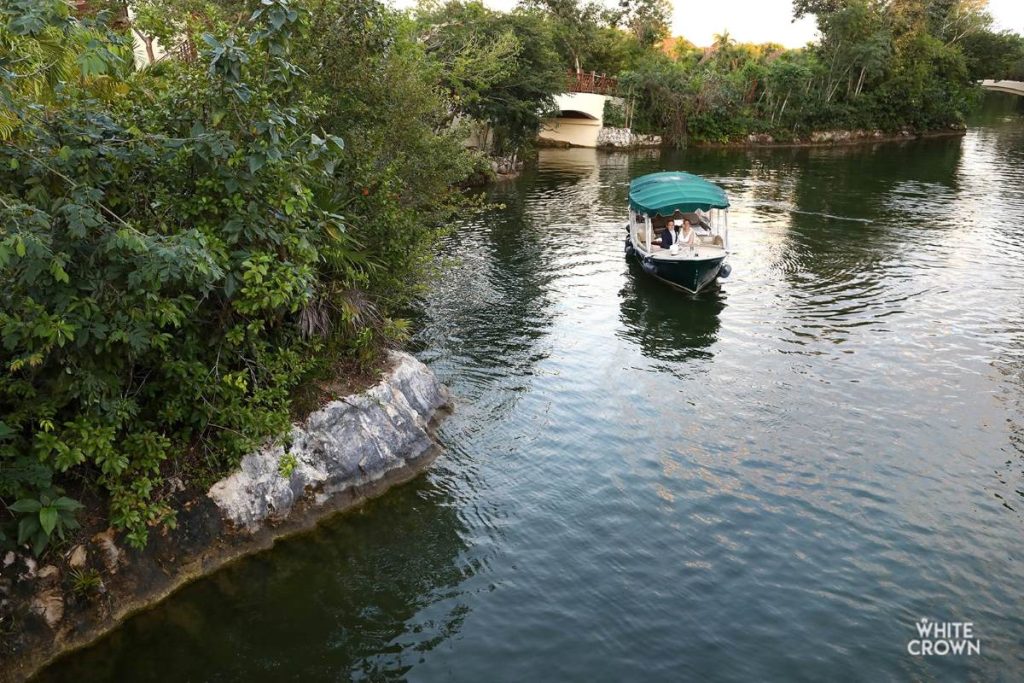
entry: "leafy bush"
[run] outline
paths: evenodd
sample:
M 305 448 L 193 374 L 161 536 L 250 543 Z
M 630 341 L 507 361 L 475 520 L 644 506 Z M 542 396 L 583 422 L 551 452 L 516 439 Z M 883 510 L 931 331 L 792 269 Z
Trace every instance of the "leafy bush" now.
M 34 554 L 39 557 L 48 546 L 55 531 L 62 541 L 66 538 L 65 532 L 80 527 L 74 514 L 82 508 L 81 504 L 60 494 L 60 490 L 50 489 L 40 493 L 38 498 L 22 498 L 9 506 L 9 510 L 19 516 L 17 538 L 18 545 L 29 544 Z
M 353 353 L 368 365 L 389 336 L 405 329 L 389 312 L 408 301 L 431 243 L 431 225 L 414 225 L 417 209 L 456 206 L 458 197 L 420 180 L 425 195 L 409 187 L 420 169 L 368 165 L 369 147 L 355 155 L 327 126 L 343 121 L 295 62 L 294 49 L 311 19 L 299 1 L 263 0 L 240 35 L 201 36 L 202 58 L 193 63 L 172 62 L 130 74 L 123 64 L 122 39 L 72 19 L 60 0 L 6 4 L 0 41 L 30 55 L 50 51 L 57 34 L 78 74 L 57 73 L 26 90 L 24 77 L 50 65 L 43 58 L 11 64 L 0 75 L 3 107 L 16 120 L 0 153 L 0 363 L 6 376 L 0 390 L 0 496 L 19 496 L 48 487 L 54 477 L 98 483 L 110 498 L 110 520 L 140 547 L 155 524 L 173 524 L 174 507 L 162 479 L 168 470 L 186 473 L 193 484 L 203 485 L 235 464 L 241 455 L 288 428 L 290 392 L 311 373 L 333 365 L 327 352 Z M 406 144 L 448 151 L 431 158 L 447 182 L 470 168 L 469 155 L 430 129 L 419 127 Z M 394 220 L 417 230 L 416 248 L 378 243 L 379 228 Z M 386 139 L 385 130 L 370 122 L 375 138 Z M 49 529 L 49 511 L 37 531 Z
M 613 127 L 624 127 L 626 123 L 625 111 L 623 106 L 612 99 L 606 99 L 604 103 L 602 122 L 604 126 Z

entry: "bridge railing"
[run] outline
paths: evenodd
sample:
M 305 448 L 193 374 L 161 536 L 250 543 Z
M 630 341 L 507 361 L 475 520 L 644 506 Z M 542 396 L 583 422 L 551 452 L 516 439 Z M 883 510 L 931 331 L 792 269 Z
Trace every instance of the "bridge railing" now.
M 995 80 L 991 79 L 987 79 L 978 82 L 983 89 L 1000 92 L 1002 92 L 1024 96 L 1024 81 L 1018 81 L 1006 79 Z
M 572 70 L 568 72 L 568 79 L 567 92 L 578 93 L 590 93 L 606 95 L 614 94 L 617 89 L 617 79 L 603 74 L 598 74 L 595 72 L 588 72 Z

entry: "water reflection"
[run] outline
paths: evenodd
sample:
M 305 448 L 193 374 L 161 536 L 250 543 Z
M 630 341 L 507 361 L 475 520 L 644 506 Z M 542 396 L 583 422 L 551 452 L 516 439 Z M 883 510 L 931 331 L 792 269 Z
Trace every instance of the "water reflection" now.
M 314 532 L 278 543 L 271 551 L 243 561 L 181 591 L 172 600 L 132 618 L 98 645 L 59 662 L 37 680 L 47 682 L 92 680 L 131 681 L 352 680 L 402 677 L 421 656 L 457 634 L 466 612 L 461 602 L 445 603 L 453 588 L 476 571 L 474 564 L 464 560 L 463 525 L 448 493 L 425 477 L 400 488 L 354 512 L 333 518 Z
M 620 319 L 623 325 L 618 335 L 639 345 L 644 356 L 655 360 L 675 362 L 698 359 L 709 359 L 713 357 L 712 347 L 717 340 L 720 324 L 720 315 L 725 307 L 725 294 L 718 288 L 712 288 L 694 296 L 678 291 L 644 274 L 634 260 L 629 259 L 629 275 L 620 292 Z

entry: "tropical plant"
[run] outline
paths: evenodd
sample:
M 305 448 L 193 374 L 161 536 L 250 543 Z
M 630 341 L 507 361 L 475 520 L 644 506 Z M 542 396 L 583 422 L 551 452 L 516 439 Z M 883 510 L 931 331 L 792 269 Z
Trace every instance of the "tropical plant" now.
M 62 541 L 66 538 L 66 532 L 77 529 L 79 525 L 74 514 L 83 507 L 79 502 L 62 495 L 62 490 L 53 488 L 40 492 L 37 497 L 19 499 L 7 508 L 18 516 L 18 545 L 28 544 L 37 557 L 43 553 L 50 543 L 55 532 Z
M 439 77 L 447 92 L 453 119 L 465 118 L 485 123 L 492 138 L 492 151 L 499 156 L 513 156 L 531 144 L 540 128 L 542 117 L 554 110 L 554 95 L 565 90 L 566 70 L 555 49 L 556 39 L 545 14 L 537 10 L 518 9 L 507 14 L 488 9 L 481 3 L 452 1 L 431 11 L 423 6 L 417 18 L 429 56 L 441 65 Z
M 291 453 L 286 453 L 279 459 L 278 469 L 279 473 L 282 478 L 290 478 L 298 463 L 296 456 Z
M 90 568 L 76 568 L 71 570 L 70 574 L 72 591 L 77 597 L 89 599 L 95 596 L 103 589 L 103 583 L 101 575 L 96 569 Z

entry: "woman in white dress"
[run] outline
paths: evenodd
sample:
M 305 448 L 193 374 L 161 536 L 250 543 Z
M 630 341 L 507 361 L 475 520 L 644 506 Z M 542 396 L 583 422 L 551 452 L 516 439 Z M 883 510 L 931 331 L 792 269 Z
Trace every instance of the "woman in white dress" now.
M 696 243 L 696 233 L 693 229 L 688 219 L 683 218 L 681 227 L 679 230 L 676 241 L 680 247 L 688 247 L 692 250 Z

